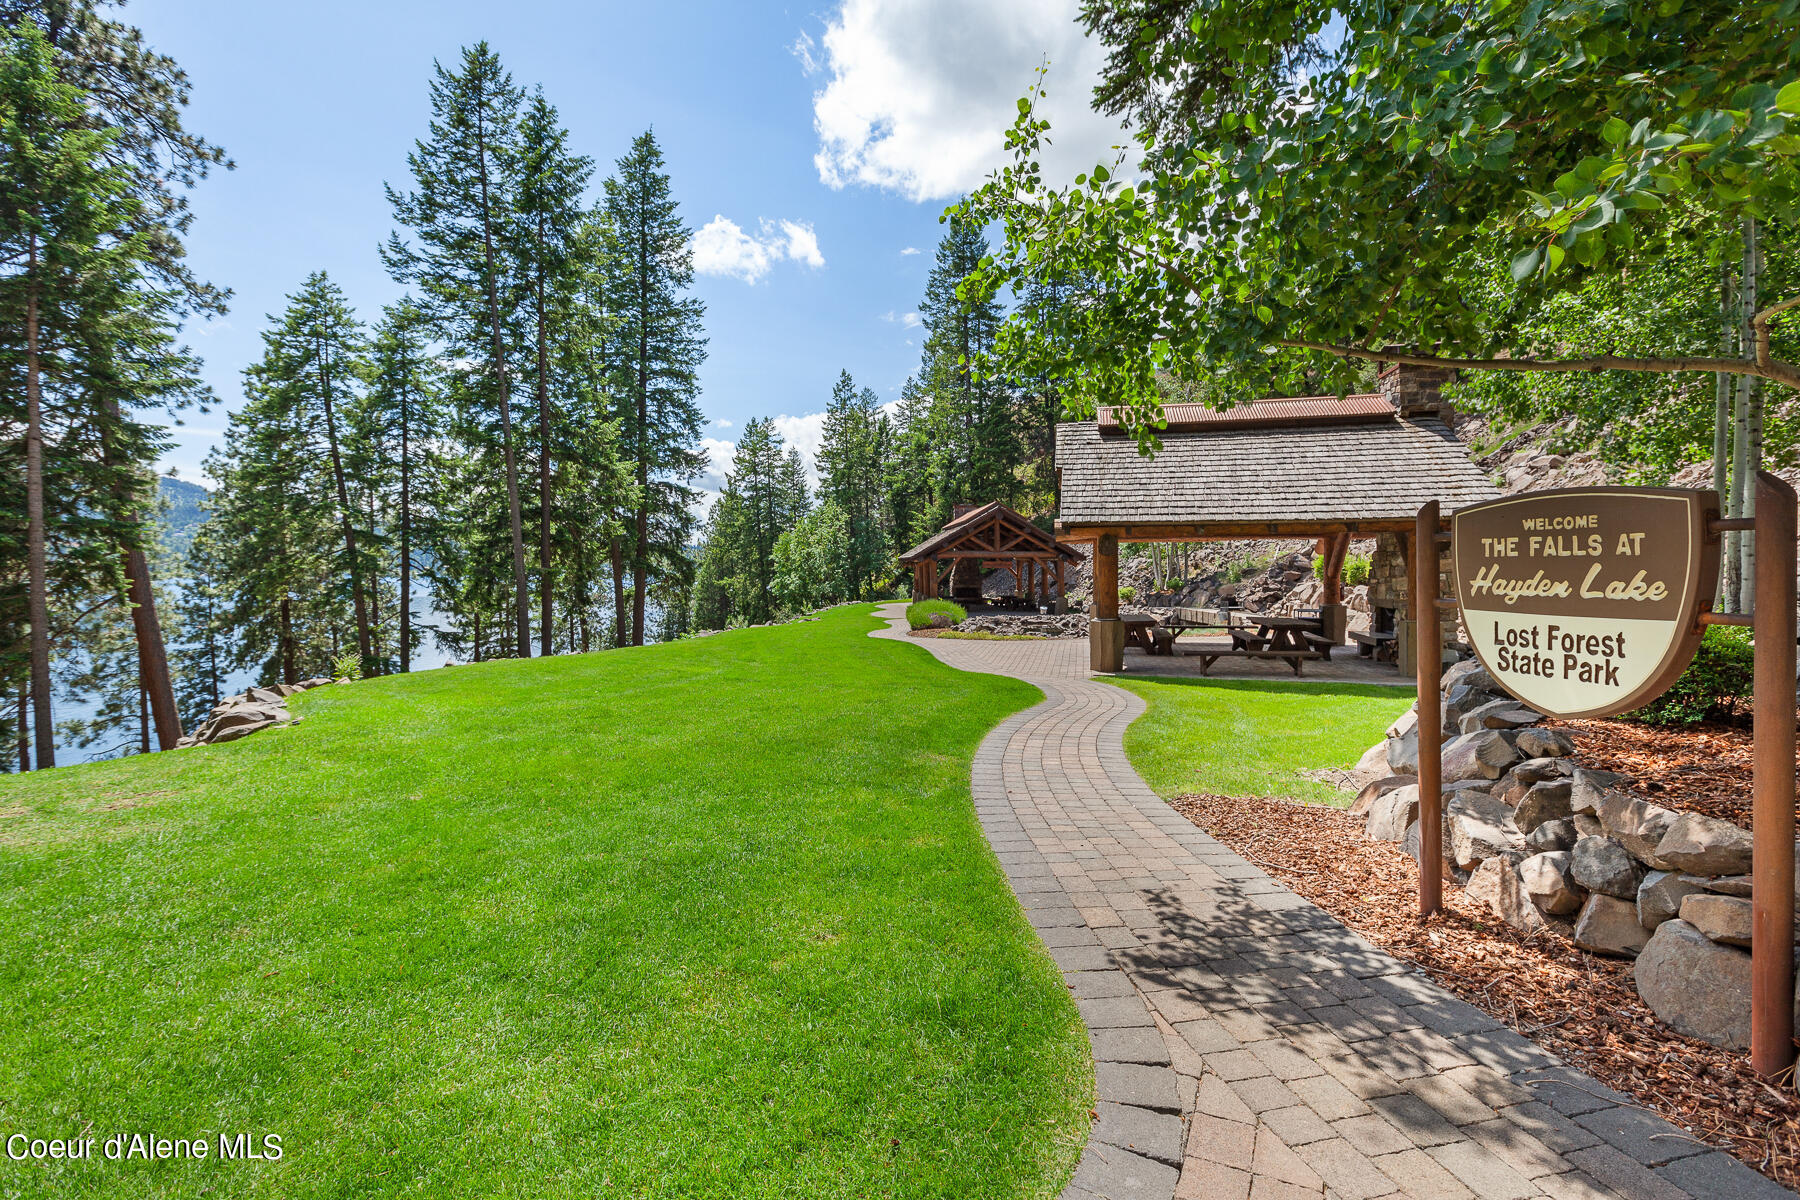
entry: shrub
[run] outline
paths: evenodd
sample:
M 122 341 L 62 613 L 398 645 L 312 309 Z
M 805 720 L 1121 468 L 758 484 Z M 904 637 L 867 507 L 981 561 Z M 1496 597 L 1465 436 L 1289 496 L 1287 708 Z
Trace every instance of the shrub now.
M 1626 715 L 1630 719 L 1657 726 L 1690 726 L 1709 719 L 1730 719 L 1753 690 L 1753 654 L 1749 630 L 1741 627 L 1709 626 L 1702 642 L 1689 666 L 1669 689 L 1649 705 Z
M 1353 554 L 1346 557 L 1342 570 L 1343 582 L 1346 587 L 1359 586 L 1368 582 L 1372 566 L 1372 556 L 1364 554 Z M 1316 578 L 1323 579 L 1324 555 L 1315 555 L 1313 562 L 1313 571 Z
M 1123 603 L 1129 603 L 1135 599 L 1137 592 L 1136 587 L 1129 585 L 1118 587 L 1118 599 Z
M 927 599 L 914 602 L 907 607 L 906 614 L 909 626 L 913 629 L 928 628 L 932 623 L 933 614 L 944 613 L 949 614 L 953 623 L 959 623 L 966 618 L 967 614 L 964 608 L 952 602 L 940 599 Z
M 363 665 L 359 654 L 354 651 L 345 651 L 334 658 L 332 675 L 336 678 L 345 678 L 356 680 L 363 678 Z

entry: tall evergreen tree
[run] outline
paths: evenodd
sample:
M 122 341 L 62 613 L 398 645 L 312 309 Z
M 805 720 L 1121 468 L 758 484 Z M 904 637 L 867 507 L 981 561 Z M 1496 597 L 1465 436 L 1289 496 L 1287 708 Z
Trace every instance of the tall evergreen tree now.
M 921 382 L 931 395 L 932 425 L 939 473 L 948 491 L 938 497 L 936 519 L 942 521 L 957 500 L 1014 502 L 1018 489 L 1017 469 L 1023 457 L 1012 392 L 993 372 L 980 369 L 992 354 L 1003 313 L 992 297 L 958 294 L 959 285 L 980 266 L 991 250 L 981 225 L 968 217 L 955 216 L 941 239 L 920 311 L 927 332 Z
M 261 374 L 264 385 L 274 390 L 308 436 L 321 450 L 330 472 L 328 481 L 343 548 L 340 571 L 352 598 L 357 651 L 365 671 L 372 671 L 375 659 L 371 634 L 369 564 L 358 546 L 358 512 L 351 499 L 344 454 L 347 414 L 356 404 L 361 377 L 366 370 L 364 334 L 341 289 L 321 271 L 308 277 L 300 291 L 290 296 L 288 307 L 276 327 L 264 333 L 265 351 Z M 364 546 L 374 531 L 363 533 Z
M 530 349 L 530 368 L 537 408 L 539 653 L 554 654 L 554 596 L 556 581 L 552 560 L 555 508 L 553 486 L 553 375 L 557 362 L 556 343 L 570 335 L 567 322 L 580 280 L 577 254 L 583 247 L 581 235 L 586 218 L 582 198 L 593 169 L 592 159 L 568 152 L 566 131 L 559 124 L 558 114 L 538 89 L 526 105 L 519 132 L 519 185 L 513 237 L 525 295 L 524 312 L 528 325 L 521 336 Z
M 632 581 L 629 638 L 620 582 L 615 583 L 621 644 L 643 645 L 645 609 L 651 574 L 659 569 L 685 576 L 691 568 L 686 552 L 693 526 L 691 507 L 697 494 L 689 486 L 706 464 L 698 443 L 704 421 L 698 405 L 698 372 L 707 345 L 700 329 L 705 306 L 685 293 L 693 279 L 691 236 L 677 213 L 662 155 L 651 131 L 638 136 L 605 185 L 605 214 L 613 236 L 608 273 L 608 309 L 616 320 L 609 356 L 624 452 L 636 461 L 638 497 L 628 546 L 614 549 L 615 581 L 628 566 Z
M 23 559 L 33 740 L 39 768 L 55 765 L 51 661 L 53 588 L 66 594 L 109 590 L 110 566 L 129 527 L 124 506 L 141 486 L 137 467 L 159 444 L 153 431 L 127 418 L 117 405 L 121 390 L 133 406 L 163 398 L 151 388 L 171 386 L 165 381 L 140 381 L 135 368 L 117 370 L 138 355 L 159 374 L 172 363 L 163 301 L 146 286 L 146 240 L 131 224 L 133 209 L 126 170 L 106 158 L 113 134 L 91 126 L 85 95 L 61 77 L 52 46 L 34 21 L 0 32 L 0 171 L 0 254 L 9 268 L 0 278 L 0 323 L 4 323 L 4 366 L 15 387 L 7 389 L 6 424 L 17 428 L 23 445 Z
M 429 134 L 408 156 L 415 191 L 385 190 L 398 222 L 413 231 L 413 243 L 391 235 L 382 255 L 394 278 L 420 288 L 422 304 L 456 354 L 484 360 L 480 380 L 465 380 L 477 405 L 495 412 L 505 483 L 511 559 L 516 653 L 530 654 L 530 608 L 511 391 L 511 348 L 507 335 L 508 315 L 520 284 L 517 264 L 507 252 L 520 195 L 519 123 L 522 94 L 485 41 L 464 50 L 458 71 L 434 63 Z
M 370 352 L 369 387 L 357 411 L 357 439 L 370 460 L 372 477 L 392 493 L 393 529 L 398 580 L 396 648 L 400 672 L 408 672 L 417 638 L 413 625 L 413 576 L 417 535 L 417 486 L 428 444 L 438 431 L 442 370 L 429 347 L 429 327 L 422 311 L 408 299 L 387 308 L 376 330 Z
M 836 505 L 843 515 L 846 560 L 840 570 L 852 582 L 847 592 L 851 598 L 869 598 L 891 579 L 885 517 L 884 471 L 889 453 L 891 427 L 872 389 L 857 390 L 848 370 L 840 373 L 826 411 L 818 456 L 821 498 Z

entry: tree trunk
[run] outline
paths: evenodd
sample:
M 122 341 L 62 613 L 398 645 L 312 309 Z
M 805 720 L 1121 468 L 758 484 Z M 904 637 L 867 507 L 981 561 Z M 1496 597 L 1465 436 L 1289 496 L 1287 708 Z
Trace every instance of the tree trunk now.
M 485 268 L 484 275 L 490 330 L 490 365 L 496 383 L 501 423 L 504 467 L 508 497 L 517 644 L 522 655 L 529 656 L 530 634 L 530 606 L 522 532 L 522 515 L 510 404 L 510 385 L 505 363 L 498 292 L 498 267 L 493 234 L 493 220 L 484 125 L 477 132 Z
M 624 572 L 623 551 L 619 537 L 615 535 L 611 540 L 609 548 L 615 611 L 614 636 L 614 647 L 632 644 L 628 640 L 629 620 L 624 585 Z
M 540 634 L 540 654 L 549 656 L 555 653 L 553 642 L 553 581 L 551 557 L 552 517 L 552 464 L 550 442 L 550 407 L 548 374 L 547 327 L 543 279 L 540 271 L 536 284 L 536 383 L 540 445 L 539 478 L 540 502 L 539 554 Z
M 279 605 L 280 653 L 283 682 L 291 685 L 298 682 L 295 649 L 292 628 L 291 597 L 284 594 Z
M 28 241 L 28 277 L 26 311 L 26 392 L 27 396 L 26 471 L 29 652 L 30 693 L 34 707 L 33 728 L 38 769 L 55 767 L 55 749 L 51 694 L 46 520 L 44 486 L 44 451 L 39 338 L 38 243 L 34 234 Z
M 147 557 L 142 548 L 124 544 L 120 551 L 136 645 L 140 680 L 147 693 L 156 728 L 159 750 L 174 749 L 183 734 L 178 706 L 175 698 L 165 644 L 160 625 Z M 111 428 L 116 429 L 122 418 L 116 400 L 109 399 L 103 403 L 104 416 Z M 108 467 L 118 471 L 121 465 L 114 456 L 110 439 L 102 436 L 102 455 Z M 122 483 L 114 493 L 123 508 L 130 508 L 128 490 Z M 131 511 L 129 518 L 142 534 L 140 515 Z
M 19 688 L 17 714 L 18 729 L 17 744 L 18 768 L 21 773 L 31 771 L 31 754 L 29 708 L 29 682 L 21 681 Z
M 403 391 L 401 402 L 401 435 L 399 537 L 399 617 L 398 621 L 400 669 L 403 674 L 410 671 L 411 614 L 410 511 L 410 414 Z
M 1739 404 L 1743 429 L 1743 482 L 1741 486 L 1741 516 L 1754 517 L 1755 474 L 1761 469 L 1762 447 L 1762 391 L 1760 379 L 1745 374 L 1739 381 Z M 1751 322 L 1758 308 L 1761 260 L 1758 225 L 1753 218 L 1743 220 L 1744 259 L 1741 275 L 1741 354 L 1747 359 L 1754 358 L 1754 332 Z M 1735 612 L 1751 612 L 1754 606 L 1755 538 L 1753 534 L 1739 534 L 1739 599 Z
M 147 755 L 150 751 L 150 718 L 148 693 L 141 673 L 138 687 L 139 707 L 139 735 L 140 753 Z
M 368 609 L 361 577 L 350 505 L 343 471 L 335 422 L 331 376 L 321 339 L 315 338 L 321 396 L 326 425 L 328 444 L 342 531 L 351 581 L 359 658 L 365 671 L 372 669 L 372 654 Z

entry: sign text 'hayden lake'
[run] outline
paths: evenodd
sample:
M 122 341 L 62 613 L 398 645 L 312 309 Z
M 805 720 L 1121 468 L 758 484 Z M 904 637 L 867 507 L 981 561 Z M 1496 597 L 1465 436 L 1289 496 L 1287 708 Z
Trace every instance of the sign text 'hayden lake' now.
M 1699 640 L 1696 612 L 1710 602 L 1718 550 L 1705 537 L 1704 520 L 1718 506 L 1714 493 L 1669 489 L 1590 488 L 1526 494 L 1458 511 L 1452 525 L 1457 599 L 1478 657 L 1498 682 L 1530 705 L 1556 715 L 1591 716 L 1627 711 L 1658 695 L 1686 664 Z

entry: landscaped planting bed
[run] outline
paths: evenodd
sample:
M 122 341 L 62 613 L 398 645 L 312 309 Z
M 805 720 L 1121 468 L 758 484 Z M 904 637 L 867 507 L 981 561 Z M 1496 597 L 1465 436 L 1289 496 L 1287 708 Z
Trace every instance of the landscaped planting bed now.
M 1417 916 L 1416 865 L 1396 845 L 1368 839 L 1361 820 L 1339 809 L 1275 799 L 1186 793 L 1170 801 L 1185 817 L 1379 946 L 1414 964 L 1441 985 L 1619 1091 L 1789 1187 L 1800 1187 L 1800 1099 L 1790 1087 L 1770 1086 L 1751 1073 L 1746 1057 L 1676 1033 L 1657 1021 L 1636 992 L 1630 962 L 1587 955 L 1553 934 L 1526 934 L 1507 925 L 1455 887 L 1445 889 L 1443 914 L 1423 921 Z

